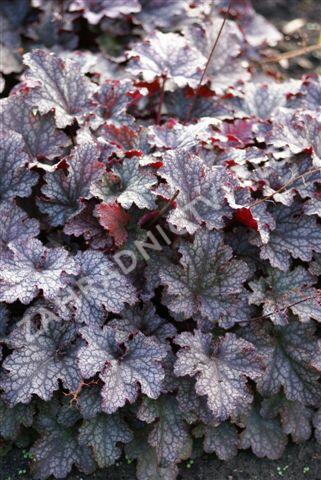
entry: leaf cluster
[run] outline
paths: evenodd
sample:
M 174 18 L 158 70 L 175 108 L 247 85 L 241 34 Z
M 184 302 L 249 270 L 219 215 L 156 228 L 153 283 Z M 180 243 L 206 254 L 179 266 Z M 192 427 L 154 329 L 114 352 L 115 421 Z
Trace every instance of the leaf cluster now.
M 281 34 L 253 9 L 248 1 L 234 1 L 212 59 L 204 70 L 227 8 L 227 1 L 147 0 L 2 0 L 0 7 L 3 49 L 0 154 L 0 437 L 17 443 L 28 434 L 31 444 L 33 479 L 66 478 L 74 466 L 86 474 L 114 465 L 123 455 L 136 462 L 138 480 L 175 480 L 180 463 L 204 451 L 226 461 L 249 447 L 257 457 L 280 458 L 289 439 L 300 444 L 314 435 L 321 444 L 321 81 L 317 76 L 281 81 L 258 67 L 268 49 L 279 41 Z

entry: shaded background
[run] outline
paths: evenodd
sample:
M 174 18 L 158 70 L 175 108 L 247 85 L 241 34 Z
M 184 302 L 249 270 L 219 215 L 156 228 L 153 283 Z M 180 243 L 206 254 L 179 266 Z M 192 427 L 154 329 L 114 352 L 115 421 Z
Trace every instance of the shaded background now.
M 284 41 L 278 45 L 278 49 L 282 52 L 292 51 L 305 46 L 321 43 L 321 0 L 252 0 L 253 5 L 257 12 L 262 14 L 272 22 L 282 33 L 287 32 L 287 26 L 290 29 L 292 23 L 294 31 L 284 37 Z M 321 74 L 321 49 L 317 51 L 303 56 L 299 56 L 289 62 L 288 69 L 282 71 L 292 77 L 301 77 L 302 74 L 314 72 Z M 298 28 L 291 22 L 294 20 L 301 20 L 302 26 Z M 318 477 L 321 478 L 321 472 Z M 299 26 L 299 21 L 296 25 Z

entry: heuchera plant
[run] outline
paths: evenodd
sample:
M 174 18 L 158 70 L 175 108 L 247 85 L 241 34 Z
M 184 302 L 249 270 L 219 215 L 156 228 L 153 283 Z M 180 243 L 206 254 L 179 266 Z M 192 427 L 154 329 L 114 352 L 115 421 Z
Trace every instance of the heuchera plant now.
M 123 455 L 136 462 L 138 480 L 175 480 L 181 462 L 203 450 L 227 461 L 240 450 L 250 448 L 257 457 L 280 458 L 288 441 L 304 442 L 313 435 L 321 444 L 321 79 L 313 75 L 297 80 L 279 80 L 259 66 L 282 35 L 253 9 L 249 1 L 129 0 L 31 0 L 2 0 L 0 10 L 4 28 L 1 87 L 6 97 L 1 100 L 0 169 L 0 436 L 12 443 L 28 438 L 32 455 L 32 479 L 65 478 L 74 466 L 87 474 L 114 464 Z

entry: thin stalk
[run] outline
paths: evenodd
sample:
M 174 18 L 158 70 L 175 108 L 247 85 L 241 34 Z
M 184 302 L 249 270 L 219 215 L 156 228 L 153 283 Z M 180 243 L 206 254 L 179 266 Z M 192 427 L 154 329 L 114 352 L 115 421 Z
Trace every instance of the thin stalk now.
M 285 184 L 280 188 L 271 194 L 263 198 L 248 206 L 247 208 L 252 208 L 261 204 L 269 200 L 273 199 L 274 195 L 278 193 L 282 193 L 289 186 L 297 181 L 301 179 L 304 179 L 305 177 L 314 173 L 321 172 L 321 167 L 320 167 L 313 169 L 306 172 L 298 176 L 291 179 Z
M 161 121 L 161 111 L 164 99 L 165 89 L 165 85 L 167 78 L 168 77 L 164 76 L 162 78 L 162 82 L 160 96 L 157 113 L 156 121 L 157 125 L 160 125 Z
M 147 226 L 150 228 L 163 216 L 164 216 L 171 207 L 173 203 L 179 194 L 179 190 L 177 190 L 170 200 L 165 204 L 155 217 Z
M 233 0 L 230 0 L 226 11 L 224 16 L 223 21 L 217 36 L 214 42 L 206 64 L 199 82 L 192 102 L 187 116 L 187 123 L 190 119 L 192 113 L 197 101 L 203 81 L 207 72 L 209 66 L 218 43 L 221 36 L 228 17 L 229 15 Z
M 73 147 L 75 147 L 77 142 L 76 141 L 76 135 L 72 134 L 71 133 L 70 137 Z
M 320 44 L 316 44 L 304 47 L 301 48 L 293 51 L 286 52 L 264 60 L 260 62 L 261 64 L 276 63 L 281 61 L 290 59 L 305 55 L 305 54 L 315 52 L 313 51 L 321 50 L 321 44 L 319 43 Z
M 302 299 L 297 301 L 281 309 L 275 309 L 275 310 L 264 315 L 252 318 L 251 317 L 251 321 L 258 320 L 262 320 L 276 314 L 277 313 L 284 313 L 290 308 L 303 303 L 309 300 L 315 299 L 318 296 L 316 295 L 314 296 L 304 297 L 306 298 Z

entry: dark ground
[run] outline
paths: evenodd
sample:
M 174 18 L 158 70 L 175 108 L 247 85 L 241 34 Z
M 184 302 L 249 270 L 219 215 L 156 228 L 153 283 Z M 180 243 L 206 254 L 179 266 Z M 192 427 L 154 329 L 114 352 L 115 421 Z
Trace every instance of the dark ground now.
M 313 439 L 301 445 L 289 445 L 281 460 L 275 461 L 257 458 L 248 451 L 241 452 L 236 458 L 228 462 L 222 462 L 215 456 L 204 456 L 196 460 L 192 465 L 182 464 L 179 480 L 273 480 L 277 479 L 292 480 L 321 480 L 321 445 L 317 444 Z M 319 42 L 321 33 L 321 0 L 253 0 L 256 10 L 264 15 L 281 30 L 285 24 L 293 19 L 300 18 L 305 19 L 305 25 L 291 35 L 278 47 L 282 52 L 295 50 L 301 47 Z M 0 480 L 33 480 L 28 472 L 28 450 L 14 449 L 2 457 L 0 444 Z M 287 70 L 283 70 L 282 74 L 297 77 L 305 73 L 316 71 L 321 74 L 321 51 L 319 51 L 290 61 Z M 120 465 L 100 474 L 88 477 L 75 473 L 69 476 L 67 480 L 135 480 L 135 466 L 122 463 Z
M 278 46 L 278 51 L 283 53 L 296 50 L 309 45 L 320 44 L 321 40 L 321 0 L 251 0 L 256 10 L 267 18 L 283 33 L 283 28 L 290 22 L 295 19 L 303 19 L 304 25 L 289 35 L 285 35 L 284 40 Z M 304 74 L 315 72 L 321 75 L 321 49 L 312 53 L 296 57 L 288 62 L 288 65 L 283 65 L 284 69 L 277 64 L 271 64 L 272 68 L 280 71 L 282 76 L 296 77 L 299 78 Z
M 187 463 L 181 464 L 179 480 L 297 480 L 321 480 L 321 446 L 313 440 L 310 441 L 300 445 L 289 445 L 283 457 L 277 461 L 256 458 L 250 451 L 240 452 L 238 456 L 228 462 L 222 462 L 214 455 L 206 455 L 196 460 L 189 469 Z M 0 480 L 31 480 L 32 478 L 28 473 L 28 451 L 14 449 L 5 457 L 0 457 Z M 81 474 L 73 473 L 65 480 L 136 480 L 134 464 L 128 465 L 124 462 L 119 465 L 99 474 L 88 477 Z

